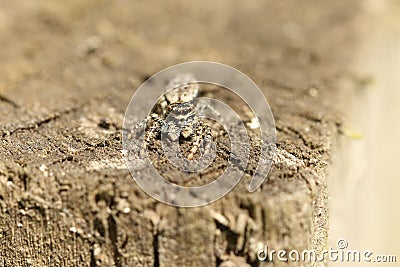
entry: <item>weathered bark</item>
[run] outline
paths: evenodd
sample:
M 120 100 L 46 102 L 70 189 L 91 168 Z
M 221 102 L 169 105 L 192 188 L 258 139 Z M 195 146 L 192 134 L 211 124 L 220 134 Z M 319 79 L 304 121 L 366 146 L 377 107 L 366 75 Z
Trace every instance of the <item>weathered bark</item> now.
M 343 81 L 352 81 L 345 66 L 355 45 L 353 21 L 359 8 L 355 1 L 312 1 L 299 5 L 298 1 L 235 2 L 227 1 L 192 3 L 177 1 L 160 3 L 125 1 L 116 2 L 75 0 L 58 5 L 50 0 L 32 3 L 8 1 L 0 2 L 0 38 L 2 42 L 0 72 L 0 265 L 15 266 L 260 266 L 255 254 L 259 245 L 267 245 L 272 249 L 323 249 L 327 243 L 328 213 L 326 177 L 332 148 L 340 123 L 336 114 L 337 102 L 346 95 L 340 87 Z M 261 87 L 269 101 L 276 120 L 278 149 L 274 167 L 261 189 L 251 195 L 247 190 L 250 175 L 246 174 L 238 186 L 224 198 L 205 207 L 189 209 L 172 207 L 157 202 L 145 194 L 135 183 L 126 169 L 121 152 L 121 127 L 125 109 L 136 87 L 149 75 L 173 64 L 191 60 L 212 60 L 231 65 L 246 73 Z M 281 266 L 288 264 L 276 261 L 267 266 Z

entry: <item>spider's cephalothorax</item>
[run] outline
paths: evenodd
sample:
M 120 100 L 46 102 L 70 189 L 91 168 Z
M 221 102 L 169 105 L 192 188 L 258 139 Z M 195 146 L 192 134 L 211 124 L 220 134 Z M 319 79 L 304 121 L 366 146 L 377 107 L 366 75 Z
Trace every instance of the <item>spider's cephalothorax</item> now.
M 171 116 L 177 123 L 184 124 L 193 120 L 194 116 L 196 113 L 194 104 L 191 102 L 184 102 L 182 103 L 174 103 L 170 104 L 167 108 L 167 116 Z
M 165 96 L 166 100 L 170 103 L 183 102 L 188 102 L 193 100 L 198 95 L 199 85 L 196 81 L 196 78 L 192 74 L 188 73 L 178 75 L 174 78 L 170 80 L 166 86 L 166 92 Z
M 168 106 L 175 103 L 181 103 L 190 102 L 194 100 L 198 95 L 199 85 L 196 81 L 196 78 L 192 74 L 188 73 L 179 74 L 168 82 L 165 87 L 165 93 L 158 101 L 154 109 L 154 112 L 161 115 L 167 113 Z

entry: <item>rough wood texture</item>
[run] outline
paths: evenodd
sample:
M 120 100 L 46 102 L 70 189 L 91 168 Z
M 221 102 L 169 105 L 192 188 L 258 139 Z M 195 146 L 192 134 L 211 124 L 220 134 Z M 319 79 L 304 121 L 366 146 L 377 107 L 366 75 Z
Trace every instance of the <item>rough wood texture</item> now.
M 153 1 L 89 1 L 76 0 L 59 3 L 52 1 L 9 1 L 0 2 L 0 139 L 0 266 L 260 266 L 255 254 L 259 245 L 267 245 L 272 249 L 323 249 L 327 242 L 328 214 L 326 176 L 330 154 L 340 122 L 335 114 L 337 103 L 343 95 L 340 84 L 351 79 L 343 63 L 352 60 L 349 56 L 356 40 L 351 26 L 359 9 L 356 1 L 270 1 L 233 2 L 229 1 L 205 1 L 188 3 L 184 1 L 157 2 Z M 211 60 L 231 65 L 246 73 L 260 86 L 269 100 L 276 120 L 278 139 L 278 150 L 273 170 L 260 190 L 252 194 L 246 191 L 250 176 L 246 174 L 237 188 L 221 200 L 206 207 L 191 209 L 175 208 L 156 202 L 139 189 L 125 168 L 121 152 L 121 126 L 125 109 L 136 87 L 149 75 L 173 64 L 191 60 Z M 287 263 L 273 262 L 267 266 L 286 266 Z

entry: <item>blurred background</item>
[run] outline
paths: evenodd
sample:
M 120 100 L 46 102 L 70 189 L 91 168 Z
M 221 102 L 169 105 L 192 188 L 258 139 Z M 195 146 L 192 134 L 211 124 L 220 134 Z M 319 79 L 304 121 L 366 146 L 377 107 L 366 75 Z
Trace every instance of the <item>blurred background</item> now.
M 357 73 L 365 78 L 365 83 L 351 94 L 351 108 L 348 118 L 348 124 L 352 132 L 353 138 L 344 138 L 341 147 L 337 153 L 330 182 L 331 194 L 331 246 L 336 248 L 336 241 L 342 238 L 348 241 L 350 249 L 359 249 L 370 250 L 376 255 L 396 255 L 399 263 L 400 247 L 400 173 L 398 169 L 400 162 L 400 51 L 400 1 L 375 1 L 364 1 L 366 19 L 362 19 L 358 25 L 362 37 L 361 48 L 355 51 L 357 56 L 353 66 Z M 368 266 L 398 266 L 394 263 L 369 263 Z M 346 266 L 342 262 L 331 266 Z

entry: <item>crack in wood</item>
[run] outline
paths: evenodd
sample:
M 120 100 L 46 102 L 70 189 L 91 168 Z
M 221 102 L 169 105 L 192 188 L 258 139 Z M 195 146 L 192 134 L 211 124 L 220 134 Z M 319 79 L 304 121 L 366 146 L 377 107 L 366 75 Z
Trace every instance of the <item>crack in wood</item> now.
M 78 111 L 81 106 L 77 107 L 74 107 L 51 115 L 43 119 L 36 121 L 35 121 L 29 125 L 21 127 L 18 127 L 11 131 L 2 131 L 2 138 L 15 134 L 17 132 L 21 131 L 25 131 L 35 129 L 40 127 L 43 125 L 47 124 L 64 116 L 71 113 L 76 112 Z
M 21 108 L 18 104 L 5 96 L 0 94 L 0 101 L 2 101 L 13 106 L 13 107 L 17 109 Z

